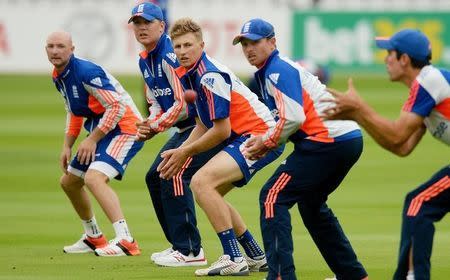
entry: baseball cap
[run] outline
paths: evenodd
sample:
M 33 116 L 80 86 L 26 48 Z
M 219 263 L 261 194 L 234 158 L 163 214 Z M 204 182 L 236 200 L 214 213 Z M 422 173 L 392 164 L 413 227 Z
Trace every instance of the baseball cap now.
M 248 21 L 244 24 L 239 35 L 236 36 L 233 40 L 233 45 L 239 44 L 244 37 L 250 40 L 255 41 L 259 40 L 263 38 L 270 38 L 275 36 L 274 27 L 268 22 L 259 18 L 255 18 Z
M 128 23 L 132 22 L 134 18 L 139 16 L 149 21 L 156 19 L 160 20 L 164 20 L 162 11 L 160 7 L 150 2 L 145 2 L 135 6 L 132 10 L 130 19 L 129 19 Z
M 384 49 L 391 50 L 398 50 L 399 52 L 408 54 L 410 57 L 415 59 L 419 61 L 427 61 L 431 54 L 431 45 L 427 37 L 423 33 L 418 30 L 412 29 L 404 29 L 394 34 L 392 37 L 379 37 L 375 38 L 377 47 Z

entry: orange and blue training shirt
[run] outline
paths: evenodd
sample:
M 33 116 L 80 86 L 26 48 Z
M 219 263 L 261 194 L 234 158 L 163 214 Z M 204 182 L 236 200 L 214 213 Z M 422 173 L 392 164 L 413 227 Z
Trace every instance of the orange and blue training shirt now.
M 264 143 L 267 147 L 272 148 L 280 145 L 289 140 L 296 142 L 306 139 L 313 141 L 325 143 L 331 143 L 351 139 L 362 136 L 359 126 L 353 121 L 338 121 L 334 120 L 326 121 L 321 120 L 320 116 L 324 110 L 330 106 L 330 102 L 324 102 L 323 99 L 332 98 L 332 95 L 326 91 L 326 86 L 321 83 L 317 77 L 307 71 L 297 63 L 285 57 L 280 56 L 278 50 L 274 50 L 265 63 L 255 74 L 255 78 L 265 103 L 269 108 L 277 121 L 275 129 L 267 132 L 263 137 Z
M 118 127 L 123 134 L 136 134 L 137 130 L 135 122 L 143 120 L 135 104 L 130 96 L 115 78 L 100 66 L 89 61 L 78 58 L 72 55 L 68 64 L 61 74 L 53 70 L 53 80 L 57 89 L 63 97 L 65 102 L 67 114 L 66 129 L 66 134 L 72 136 L 77 137 L 80 132 L 85 117 L 84 128 L 90 133 L 97 127 L 105 134 Z
M 231 129 L 231 138 L 243 135 L 262 135 L 275 128 L 275 121 L 267 107 L 258 98 L 256 94 L 250 91 L 237 77 L 234 73 L 225 66 L 213 59 L 203 52 L 202 56 L 190 70 L 183 67 L 177 68 L 177 73 L 185 87 L 196 91 L 198 95 L 195 104 L 197 116 L 207 128 L 212 128 L 214 120 L 228 118 L 230 119 Z

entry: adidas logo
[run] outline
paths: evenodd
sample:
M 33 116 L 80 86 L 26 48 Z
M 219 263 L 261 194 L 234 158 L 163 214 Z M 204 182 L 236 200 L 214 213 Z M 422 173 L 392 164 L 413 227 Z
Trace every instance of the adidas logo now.
M 90 83 L 98 86 L 101 87 L 103 86 L 101 81 L 100 77 L 97 77 L 93 79 L 90 81 Z
M 177 58 L 175 54 L 173 53 L 167 53 L 166 56 L 174 63 L 176 62 Z
M 275 84 L 277 84 L 278 80 L 280 74 L 278 73 L 273 73 L 269 75 L 269 79 Z
M 214 88 L 214 78 L 205 78 L 204 81 L 204 83 L 208 85 L 210 88 Z
M 145 69 L 144 72 L 144 78 L 149 78 L 149 75 L 147 69 Z

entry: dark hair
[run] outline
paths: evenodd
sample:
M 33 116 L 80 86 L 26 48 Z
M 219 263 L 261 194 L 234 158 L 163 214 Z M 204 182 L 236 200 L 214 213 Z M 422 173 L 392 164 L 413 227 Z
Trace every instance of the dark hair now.
M 404 54 L 408 55 L 411 61 L 411 64 L 413 68 L 417 68 L 420 69 L 426 66 L 431 64 L 430 59 L 431 61 L 432 56 L 430 51 L 430 53 L 424 61 L 413 58 L 406 53 L 404 53 L 398 50 L 394 50 L 396 51 L 396 56 L 398 61 L 403 54 Z

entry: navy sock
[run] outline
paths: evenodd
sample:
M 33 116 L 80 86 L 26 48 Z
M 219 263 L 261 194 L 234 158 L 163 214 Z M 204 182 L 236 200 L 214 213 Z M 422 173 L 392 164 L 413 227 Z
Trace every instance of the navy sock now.
M 227 229 L 227 230 L 217 233 L 218 237 L 219 237 L 223 247 L 224 255 L 229 255 L 232 261 L 235 261 L 236 258 L 238 258 L 238 262 L 242 256 L 242 255 L 239 249 L 237 240 L 234 232 L 233 229 Z
M 264 253 L 256 241 L 248 230 L 246 230 L 242 235 L 237 238 L 237 239 L 241 245 L 244 249 L 247 256 L 253 259 L 261 259 L 264 257 Z

